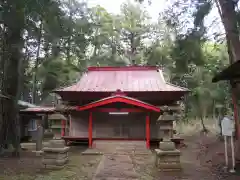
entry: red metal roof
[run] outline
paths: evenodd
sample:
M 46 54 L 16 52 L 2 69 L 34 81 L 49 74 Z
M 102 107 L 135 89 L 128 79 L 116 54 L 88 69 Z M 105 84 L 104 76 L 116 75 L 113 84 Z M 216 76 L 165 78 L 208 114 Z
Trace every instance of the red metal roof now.
M 151 92 L 166 91 L 189 91 L 188 89 L 173 85 L 165 82 L 162 72 L 158 67 L 152 66 L 131 66 L 127 67 L 89 67 L 87 73 L 83 75 L 79 81 L 75 84 L 71 86 L 64 88 L 56 90 L 55 92 L 69 91 L 74 92 L 114 92 L 118 89 L 124 92 L 143 92 L 147 91 Z
M 91 103 L 81 106 L 80 105 L 77 109 L 81 111 L 87 110 L 102 106 L 109 104 L 121 102 L 121 103 L 125 103 L 131 105 L 137 106 L 148 110 L 151 111 L 160 112 L 160 108 L 145 102 L 141 101 L 140 100 L 125 96 L 121 95 L 114 95 L 116 96 L 111 96 L 106 98 L 100 99 L 102 100 L 95 101 Z

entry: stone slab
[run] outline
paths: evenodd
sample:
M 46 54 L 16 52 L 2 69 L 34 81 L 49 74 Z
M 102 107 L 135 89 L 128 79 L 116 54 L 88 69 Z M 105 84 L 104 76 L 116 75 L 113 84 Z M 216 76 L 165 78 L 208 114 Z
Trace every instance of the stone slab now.
M 95 149 L 88 149 L 84 151 L 80 154 L 85 155 L 102 155 L 103 153 Z
M 179 155 L 180 157 L 181 153 L 180 151 L 176 149 L 177 150 L 165 151 L 159 149 L 155 149 L 155 151 L 158 157 L 159 156 L 174 156 Z
M 158 163 L 158 168 L 161 169 L 181 169 L 181 164 L 179 163 L 165 163 L 162 162 Z
M 109 141 L 99 140 L 95 140 L 93 143 L 93 147 L 98 151 L 103 153 L 104 154 L 110 154 L 114 153 L 121 154 L 134 154 L 132 153 L 139 154 L 147 154 L 150 152 L 149 149 L 146 148 L 146 142 L 144 141 L 113 141 L 115 140 Z
M 61 165 L 58 166 L 56 165 L 51 165 L 47 164 L 42 166 L 44 167 L 42 168 L 45 168 L 51 170 L 59 170 L 64 168 L 66 166 L 64 165 L 59 166 Z
M 60 166 L 66 164 L 68 162 L 68 158 L 64 158 L 66 159 L 42 159 L 42 163 L 46 165 L 56 165 Z
M 163 142 L 159 142 L 159 149 L 163 150 L 164 151 L 175 150 L 176 148 L 174 142 L 170 141 L 161 141 Z
M 161 121 L 175 121 L 175 117 L 172 115 L 170 115 L 166 113 L 167 114 L 163 114 L 160 118 L 159 120 L 158 118 L 159 123 Z
M 50 140 L 49 143 L 49 147 L 60 148 L 64 148 L 65 146 L 65 141 L 61 139 L 52 139 L 54 140 Z
M 36 143 L 32 142 L 29 142 L 25 143 L 21 143 L 20 145 L 22 149 L 31 150 L 36 150 Z M 49 142 L 44 142 L 42 143 L 43 147 L 48 147 L 49 146 Z
M 61 159 L 68 158 L 68 153 L 67 152 L 65 153 L 46 153 L 46 151 L 43 155 L 43 158 L 50 159 Z
M 160 161 L 163 162 L 167 162 L 171 163 L 172 162 L 176 162 L 180 163 L 180 156 L 162 156 L 161 158 L 160 156 Z
M 65 153 L 69 151 L 70 147 L 66 147 L 66 146 L 62 148 L 57 148 L 47 147 L 43 148 L 44 153 L 46 152 L 49 153 L 47 152 L 51 153 L 49 152 L 58 153 Z
M 176 172 L 182 171 L 182 168 L 177 169 L 173 169 L 169 168 L 170 169 L 158 169 L 158 171 L 165 172 L 175 172 L 178 171 Z

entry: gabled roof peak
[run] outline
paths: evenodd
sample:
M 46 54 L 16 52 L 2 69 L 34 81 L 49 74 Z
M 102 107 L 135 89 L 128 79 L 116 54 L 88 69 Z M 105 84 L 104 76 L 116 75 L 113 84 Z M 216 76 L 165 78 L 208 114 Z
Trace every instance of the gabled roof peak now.
M 142 71 L 153 70 L 157 70 L 160 68 L 156 66 L 138 66 L 134 65 L 136 66 L 108 66 L 98 67 L 94 66 L 92 67 L 88 67 L 88 71 Z

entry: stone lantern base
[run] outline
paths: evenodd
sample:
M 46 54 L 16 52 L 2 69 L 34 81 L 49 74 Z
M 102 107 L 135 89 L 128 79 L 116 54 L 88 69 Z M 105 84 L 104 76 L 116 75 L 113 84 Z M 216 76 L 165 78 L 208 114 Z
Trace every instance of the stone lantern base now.
M 175 144 L 171 141 L 164 141 L 159 143 L 159 149 L 155 149 L 156 157 L 156 165 L 159 169 L 161 171 L 177 171 L 181 170 L 180 155 L 181 155 L 180 151 L 175 148 Z
M 49 147 L 47 147 L 43 148 L 43 151 L 42 162 L 46 169 L 47 168 L 63 168 L 66 163 L 67 163 L 68 159 L 68 155 L 69 147 L 66 147 L 65 145 L 65 141 L 63 140 L 50 140 L 49 145 Z

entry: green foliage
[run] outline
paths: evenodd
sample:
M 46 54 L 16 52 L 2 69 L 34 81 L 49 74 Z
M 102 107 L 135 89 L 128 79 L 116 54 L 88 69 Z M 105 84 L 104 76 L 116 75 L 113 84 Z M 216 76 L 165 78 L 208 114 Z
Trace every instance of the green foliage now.
M 222 43 L 212 42 L 207 39 L 207 30 L 204 24 L 205 17 L 208 15 L 212 8 L 212 1 L 206 0 L 198 0 L 174 1 L 159 17 L 159 21 L 155 23 L 151 22 L 148 13 L 142 6 L 137 3 L 127 1 L 122 4 L 120 14 L 110 14 L 107 10 L 100 6 L 89 8 L 85 1 L 69 0 L 57 1 L 49 0 L 39 1 L 35 1 L 26 1 L 23 6 L 25 15 L 23 40 L 24 44 L 23 79 L 24 85 L 21 92 L 23 101 L 32 97 L 32 91 L 37 91 L 38 102 L 47 97 L 53 89 L 70 84 L 76 81 L 82 73 L 86 71 L 86 67 L 91 65 L 98 66 L 124 66 L 133 63 L 140 65 L 160 65 L 163 69 L 165 78 L 175 84 L 189 88 L 192 92 L 186 99 L 186 107 L 187 116 L 198 116 L 204 113 L 208 115 L 214 114 L 216 105 L 226 107 L 230 105 L 229 96 L 229 85 L 225 83 L 212 84 L 211 79 L 216 73 L 228 64 L 228 56 L 225 42 Z M 36 80 L 33 80 L 32 76 L 36 76 Z

